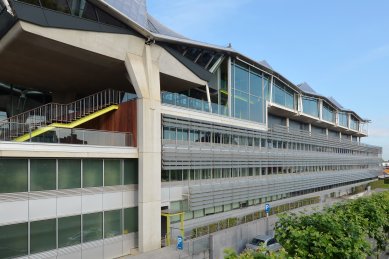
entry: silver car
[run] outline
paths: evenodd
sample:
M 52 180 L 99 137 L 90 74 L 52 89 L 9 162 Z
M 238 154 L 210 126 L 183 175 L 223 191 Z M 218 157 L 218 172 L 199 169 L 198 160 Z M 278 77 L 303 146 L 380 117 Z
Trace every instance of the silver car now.
M 275 236 L 265 235 L 259 235 L 255 237 L 254 237 L 251 242 L 246 244 L 246 249 L 249 249 L 256 250 L 260 247 L 264 245 L 267 250 L 270 251 L 278 251 L 281 247 L 281 246 L 276 240 L 274 237 Z

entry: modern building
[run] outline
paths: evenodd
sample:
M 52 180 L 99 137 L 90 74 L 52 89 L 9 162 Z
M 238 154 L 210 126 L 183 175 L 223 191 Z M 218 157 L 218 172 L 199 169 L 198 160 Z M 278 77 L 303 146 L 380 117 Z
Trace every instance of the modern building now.
M 171 236 L 171 229 L 181 228 L 179 217 L 184 218 L 185 236 L 197 227 L 262 208 L 265 202 L 288 202 L 299 197 L 321 194 L 338 195 L 375 179 L 380 172 L 382 148 L 363 144 L 361 139 L 367 136 L 368 121 L 355 112 L 344 108 L 332 98 L 318 94 L 306 83 L 296 85 L 273 69 L 266 61 L 256 61 L 229 47 L 221 47 L 188 39 L 164 26 L 147 13 L 145 0 L 0 0 L 0 258 L 110 258 L 128 254 L 136 250 L 140 253 L 160 248 L 166 235 Z

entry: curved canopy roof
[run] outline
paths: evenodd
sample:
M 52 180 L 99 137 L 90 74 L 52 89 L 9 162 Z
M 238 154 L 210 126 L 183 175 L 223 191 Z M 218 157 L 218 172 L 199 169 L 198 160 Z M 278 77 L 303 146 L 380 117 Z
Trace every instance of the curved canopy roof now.
M 308 84 L 306 82 L 296 85 L 291 82 L 272 68 L 266 60 L 256 61 L 240 53 L 229 46 L 225 47 L 215 45 L 201 42 L 190 39 L 170 29 L 162 24 L 148 13 L 147 8 L 146 0 L 91 0 L 94 2 L 104 8 L 113 15 L 130 26 L 141 34 L 147 39 L 162 42 L 179 43 L 222 52 L 242 59 L 249 63 L 259 67 L 268 73 L 276 77 L 280 78 L 291 87 L 303 94 L 311 95 L 323 98 L 333 106 L 342 111 L 351 112 L 359 119 L 365 122 L 370 122 L 366 119 L 362 119 L 356 112 L 343 108 L 333 97 L 327 97 L 319 94 Z

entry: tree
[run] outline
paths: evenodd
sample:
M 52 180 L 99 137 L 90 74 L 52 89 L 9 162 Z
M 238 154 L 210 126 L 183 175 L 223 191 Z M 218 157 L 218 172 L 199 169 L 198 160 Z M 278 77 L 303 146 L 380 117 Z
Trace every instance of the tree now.
M 364 258 L 371 253 L 371 249 L 368 236 L 376 241 L 378 251 L 382 251 L 385 247 L 388 241 L 388 237 L 389 223 L 388 219 L 389 211 L 389 192 L 387 192 L 336 205 L 321 212 L 316 212 L 310 215 L 300 214 L 282 214 L 276 225 L 276 237 L 291 257 L 311 258 Z

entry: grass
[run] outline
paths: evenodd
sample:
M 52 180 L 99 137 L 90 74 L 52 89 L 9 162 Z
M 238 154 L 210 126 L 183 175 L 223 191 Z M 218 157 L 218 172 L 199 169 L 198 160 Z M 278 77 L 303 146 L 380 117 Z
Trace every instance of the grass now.
M 369 184 L 371 187 L 371 189 L 381 188 L 385 189 L 389 189 L 389 184 L 385 184 L 384 181 L 385 180 L 379 180 L 372 182 Z

